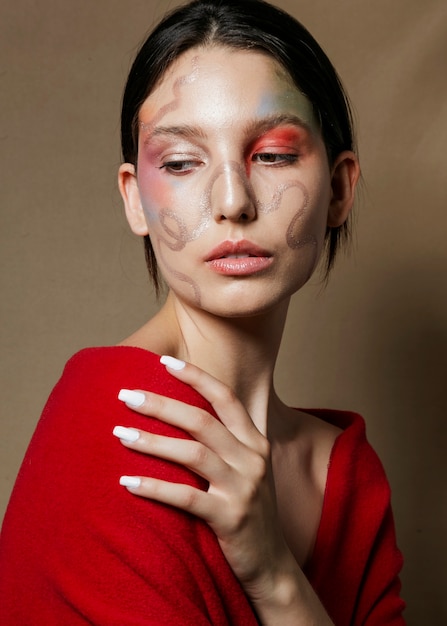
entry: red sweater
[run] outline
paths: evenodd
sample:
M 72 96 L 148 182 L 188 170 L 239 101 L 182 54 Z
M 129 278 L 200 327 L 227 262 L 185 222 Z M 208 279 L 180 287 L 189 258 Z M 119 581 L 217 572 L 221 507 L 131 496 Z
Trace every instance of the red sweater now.
M 214 535 L 206 523 L 177 509 L 133 496 L 117 483 L 121 474 L 148 475 L 207 488 L 205 481 L 184 467 L 126 449 L 111 433 L 117 423 L 177 437 L 188 437 L 183 431 L 132 411 L 116 399 L 120 388 L 141 388 L 167 395 L 210 410 L 208 403 L 196 392 L 168 374 L 156 355 L 134 347 L 88 348 L 75 355 L 68 363 L 45 408 L 22 465 L 3 524 L 0 546 L 0 623 L 4 626 L 118 626 L 177 625 L 254 626 L 257 622 L 248 601 L 226 561 Z M 330 411 L 311 411 L 315 415 L 344 429 L 332 451 L 322 515 L 313 556 L 304 571 L 337 626 L 402 626 L 403 603 L 399 598 L 398 574 L 403 560 L 396 547 L 388 484 L 380 462 L 366 440 L 363 419 L 353 414 Z

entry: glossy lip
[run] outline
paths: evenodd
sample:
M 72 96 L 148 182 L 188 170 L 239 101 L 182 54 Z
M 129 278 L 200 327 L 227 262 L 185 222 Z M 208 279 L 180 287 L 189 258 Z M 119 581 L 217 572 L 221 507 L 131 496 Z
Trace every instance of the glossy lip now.
M 251 257 L 271 257 L 270 253 L 264 249 L 249 241 L 245 240 L 240 240 L 235 242 L 231 241 L 225 241 L 212 249 L 205 259 L 207 262 L 223 258 L 234 255 L 245 255 Z
M 272 255 L 264 249 L 246 240 L 235 241 L 224 241 L 212 250 L 205 259 L 208 267 L 217 273 L 226 275 L 237 276 L 245 276 L 257 273 L 266 269 L 270 266 L 273 261 Z

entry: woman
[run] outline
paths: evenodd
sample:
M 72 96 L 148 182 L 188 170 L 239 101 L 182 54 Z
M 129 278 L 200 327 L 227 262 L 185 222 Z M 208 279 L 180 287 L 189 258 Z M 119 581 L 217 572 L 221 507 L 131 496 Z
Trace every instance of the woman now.
M 132 232 L 144 237 L 149 270 L 158 291 L 160 270 L 169 290 L 160 312 L 118 347 L 87 349 L 72 357 L 49 400 L 17 480 L 2 533 L 0 603 L 4 624 L 357 624 L 403 624 L 399 595 L 400 554 L 396 548 L 388 485 L 379 461 L 365 439 L 361 417 L 335 411 L 302 411 L 284 405 L 274 392 L 273 373 L 291 295 L 300 289 L 314 272 L 326 248 L 328 271 L 347 226 L 359 173 L 347 101 L 334 69 L 312 37 L 293 18 L 259 0 L 199 0 L 173 12 L 149 36 L 137 56 L 127 82 L 122 111 L 123 162 L 119 171 L 119 186 Z

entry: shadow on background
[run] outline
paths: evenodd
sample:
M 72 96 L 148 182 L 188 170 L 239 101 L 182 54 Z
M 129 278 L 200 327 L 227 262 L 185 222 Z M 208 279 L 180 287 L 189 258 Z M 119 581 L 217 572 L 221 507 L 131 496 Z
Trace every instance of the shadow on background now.
M 407 617 L 409 626 L 431 625 L 442 626 L 447 623 L 447 569 L 445 565 L 447 550 L 446 532 L 447 528 L 447 375 L 447 328 L 445 316 L 445 293 L 443 277 L 437 275 L 439 268 L 429 270 L 418 265 L 387 274 L 371 308 L 375 321 L 368 353 L 372 380 L 380 381 L 375 391 L 377 407 L 394 407 L 395 414 L 388 416 L 392 423 L 384 425 L 389 433 L 387 455 L 396 454 L 399 459 L 392 465 L 393 502 L 396 513 L 399 544 L 404 554 L 406 562 L 402 576 L 404 596 L 408 605 Z

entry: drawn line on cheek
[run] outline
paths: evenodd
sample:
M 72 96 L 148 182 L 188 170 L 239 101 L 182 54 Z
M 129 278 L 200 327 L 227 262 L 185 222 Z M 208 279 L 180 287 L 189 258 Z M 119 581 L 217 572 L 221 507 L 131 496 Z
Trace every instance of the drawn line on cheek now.
M 304 235 L 299 239 L 295 238 L 295 237 L 291 231 L 291 225 L 293 229 L 292 223 L 289 227 L 287 234 L 287 242 L 290 248 L 294 249 L 298 249 L 307 245 L 312 245 L 317 246 L 317 241 L 315 235 Z
M 223 175 L 234 172 L 238 175 L 247 195 L 252 203 L 257 207 L 258 203 L 252 186 L 246 175 L 245 168 L 235 161 L 230 161 L 227 163 L 222 163 L 216 166 L 212 172 L 209 180 L 199 202 L 200 210 L 200 218 L 196 227 L 190 233 L 184 221 L 177 213 L 170 209 L 166 208 L 160 211 L 160 222 L 167 235 L 173 239 L 177 243 L 171 243 L 163 239 L 163 241 L 171 250 L 178 251 L 182 249 L 187 243 L 195 240 L 204 233 L 211 223 L 212 209 L 212 194 L 214 186 L 218 179 Z M 178 232 L 175 231 L 166 224 L 166 218 L 171 219 L 177 223 L 178 227 Z
M 278 190 L 281 194 L 279 203 L 285 191 L 294 186 L 299 188 L 303 195 L 302 205 L 298 210 L 292 219 L 286 231 L 286 239 L 288 246 L 292 249 L 298 249 L 307 245 L 317 245 L 316 237 L 312 234 L 304 235 L 298 238 L 294 231 L 297 223 L 303 216 L 309 204 L 309 194 L 306 187 L 299 181 L 291 181 L 282 186 L 282 189 Z
M 158 247 L 160 258 L 163 264 L 170 273 L 177 279 L 190 285 L 193 291 L 194 295 L 194 300 L 197 306 L 201 306 L 201 294 L 200 289 L 196 282 L 191 278 L 187 275 L 174 269 L 173 267 L 168 264 L 161 249 L 160 244 Z M 159 243 L 164 240 L 159 239 Z
M 308 194 L 306 188 L 298 181 L 288 181 L 278 186 L 273 195 L 272 200 L 268 203 L 259 202 L 259 211 L 265 214 L 273 212 L 278 210 L 280 206 L 284 194 L 289 188 L 296 187 L 300 188 L 303 194 L 304 198 L 305 206 L 308 201 Z
M 181 251 L 189 240 L 189 238 L 186 225 L 180 216 L 175 212 L 170 209 L 164 208 L 159 212 L 159 220 L 162 227 L 168 236 L 172 237 L 176 243 L 172 243 L 163 238 L 162 240 L 172 251 Z M 178 233 L 171 229 L 166 223 L 165 219 L 171 219 L 178 225 Z
M 209 225 L 210 221 L 210 214 L 202 208 L 201 211 L 202 216 L 197 226 L 190 232 L 188 232 L 188 228 L 183 218 L 179 216 L 177 212 L 167 208 L 162 208 L 159 214 L 159 221 L 167 236 L 172 238 L 175 243 L 170 242 L 163 238 L 164 243 L 172 250 L 177 251 L 182 250 L 188 242 L 196 240 L 206 229 Z M 168 218 L 177 224 L 177 230 L 173 230 L 166 222 Z

